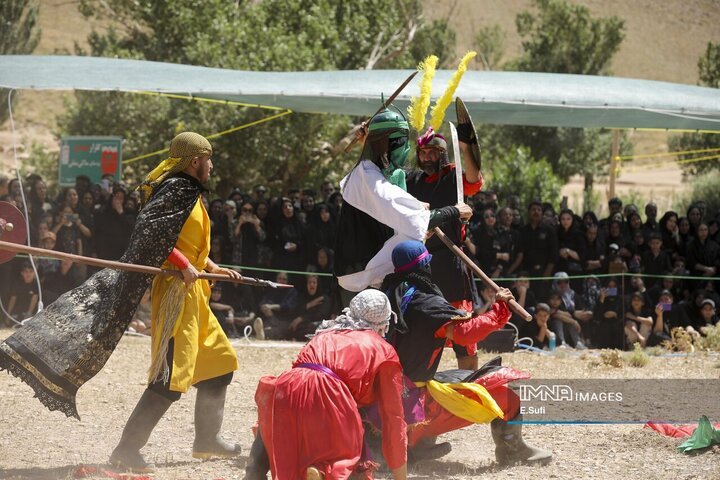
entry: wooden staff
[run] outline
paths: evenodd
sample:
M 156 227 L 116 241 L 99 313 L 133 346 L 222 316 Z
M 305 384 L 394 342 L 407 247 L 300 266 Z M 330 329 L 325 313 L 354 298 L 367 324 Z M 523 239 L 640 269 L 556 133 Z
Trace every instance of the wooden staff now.
M 52 257 L 64 260 L 69 260 L 77 263 L 104 268 L 108 268 L 155 275 L 170 275 L 177 276 L 182 278 L 182 273 L 177 270 L 163 269 L 149 266 L 99 259 L 23 245 L 2 241 L 0 241 L 0 250 L 5 250 L 17 253 L 25 253 L 31 255 Z M 239 279 L 233 278 L 226 275 L 209 273 L 200 273 L 198 278 L 213 281 L 221 281 L 245 284 L 256 286 L 279 288 L 291 288 L 292 286 L 254 278 L 252 277 L 243 277 Z
M 392 102 L 407 85 L 415 76 L 418 72 L 418 69 L 406 78 L 406 79 L 391 95 L 373 115 L 370 119 L 380 113 L 384 109 L 388 107 Z M 355 135 L 349 144 L 345 147 L 344 152 L 349 152 L 352 147 L 359 141 L 359 136 Z
M 435 227 L 433 231 L 444 244 L 482 279 L 487 284 L 496 292 L 501 288 L 477 266 L 466 254 L 445 235 L 439 227 Z M 510 310 L 519 315 L 527 321 L 532 321 L 532 316 L 514 299 L 509 302 Z

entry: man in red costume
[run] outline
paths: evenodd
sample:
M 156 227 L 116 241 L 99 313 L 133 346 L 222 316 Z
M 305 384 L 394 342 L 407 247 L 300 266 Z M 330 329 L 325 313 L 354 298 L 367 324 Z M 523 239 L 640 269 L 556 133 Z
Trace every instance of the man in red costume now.
M 402 369 L 395 350 L 382 337 L 387 331 L 392 311 L 387 297 L 379 290 L 365 290 L 353 298 L 349 305 L 337 319 L 324 321 L 308 344 L 301 350 L 291 369 L 277 377 L 268 376 L 261 378 L 255 397 L 258 408 L 258 431 L 250 455 L 245 478 L 249 480 L 265 478 L 269 468 L 275 480 L 320 479 L 348 479 L 354 472 L 367 479 L 372 478 L 373 463 L 360 458 L 363 448 L 363 427 L 358 409 L 377 402 L 382 423 L 382 452 L 395 480 L 407 479 L 406 459 L 407 427 L 403 415 L 402 395 L 403 387 Z
M 496 460 L 501 464 L 523 463 L 544 464 L 552 460 L 551 452 L 527 445 L 522 438 L 519 412 L 520 402 L 518 396 L 504 385 L 514 380 L 529 378 L 528 374 L 500 365 L 499 356 L 476 372 L 460 370 L 448 372 L 437 372 L 446 340 L 465 346 L 475 344 L 493 331 L 502 328 L 511 316 L 507 303 L 514 297 L 506 287 L 499 290 L 496 297 L 497 301 L 487 313 L 476 315 L 452 307 L 444 298 L 439 289 L 432 281 L 430 270 L 431 255 L 422 243 L 410 240 L 399 244 L 393 249 L 392 257 L 395 273 L 388 275 L 382 284 L 399 319 L 388 339 L 397 351 L 405 375 L 419 387 L 419 392 L 410 392 L 406 397 L 416 396 L 415 418 L 408 421 L 410 428 L 408 447 L 413 456 L 437 458 L 449 452 L 450 444 L 434 444 L 438 435 L 476 423 L 491 423 L 492 435 L 496 445 Z M 405 404 L 406 418 L 409 405 Z

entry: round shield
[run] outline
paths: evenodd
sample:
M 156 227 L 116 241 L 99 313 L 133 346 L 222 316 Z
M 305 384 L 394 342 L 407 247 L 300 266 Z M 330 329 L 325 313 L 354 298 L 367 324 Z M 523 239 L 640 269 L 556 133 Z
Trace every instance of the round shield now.
M 479 170 L 481 167 L 481 155 L 479 147 L 477 133 L 471 118 L 463 101 L 458 96 L 456 99 L 456 110 L 458 125 L 463 124 L 469 124 L 471 128 L 471 139 L 476 141 L 469 146 L 473 154 L 473 161 Z
M 26 222 L 23 215 L 16 206 L 8 202 L 0 201 L 0 240 L 6 242 L 18 244 L 25 244 L 27 238 L 26 233 Z M 0 246 L 0 264 L 4 263 L 10 260 L 15 256 L 14 252 L 3 250 Z

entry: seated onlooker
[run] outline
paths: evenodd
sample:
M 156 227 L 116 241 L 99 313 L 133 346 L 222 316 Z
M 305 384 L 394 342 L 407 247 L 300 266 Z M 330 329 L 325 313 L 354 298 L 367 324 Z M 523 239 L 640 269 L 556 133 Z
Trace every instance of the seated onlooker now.
M 278 340 L 285 339 L 289 323 L 291 319 L 289 316 L 296 302 L 298 294 L 297 290 L 293 288 L 269 288 L 264 290 L 264 295 L 260 301 L 258 306 L 264 326 L 264 334 L 266 338 Z M 278 272 L 275 279 L 275 283 L 288 285 L 288 274 L 285 272 Z
M 720 262 L 720 246 L 715 242 L 709 238 L 709 230 L 707 224 L 702 222 L 697 226 L 695 237 L 688 244 L 686 250 L 686 260 L 687 266 L 693 276 L 704 277 L 712 277 L 716 276 Z
M 654 330 L 655 322 L 650 311 L 646 306 L 645 301 L 645 296 L 638 292 L 634 292 L 631 296 L 629 308 L 625 315 L 625 325 L 624 329 L 628 348 L 632 348 L 635 343 L 639 343 L 642 347 L 646 346 L 649 337 Z
M 536 298 L 530 287 L 529 279 L 526 274 L 526 272 L 519 272 L 518 276 L 515 280 L 511 289 L 511 291 L 519 304 L 529 312 L 531 313 L 537 304 Z M 527 322 L 518 315 L 514 313 L 509 321 L 518 327 Z
M 550 308 L 550 326 L 556 337 L 558 347 L 568 346 L 579 349 L 584 349 L 586 348 L 581 339 L 581 332 L 582 328 L 579 322 L 575 319 L 565 309 L 562 298 L 559 292 L 554 291 L 549 294 L 548 304 Z
M 36 312 L 39 298 L 37 284 L 35 274 L 32 266 L 29 262 L 25 262 L 21 266 L 18 279 L 14 282 L 13 289 L 8 302 L 7 313 L 18 322 L 32 317 Z
M 571 288 L 569 276 L 566 272 L 556 272 L 552 285 L 552 290 L 558 292 L 562 299 L 565 310 L 575 319 L 579 321 L 582 328 L 584 337 L 590 337 L 591 320 L 593 316 L 592 309 L 587 308 L 584 303 L 582 296 L 576 295 L 576 292 Z
M 298 295 L 295 307 L 292 311 L 290 315 L 292 319 L 288 326 L 287 334 L 289 338 L 300 340 L 306 340 L 306 335 L 314 333 L 317 327 L 324 319 L 329 318 L 331 311 L 331 301 L 330 296 L 319 291 L 318 286 L 318 277 L 314 275 L 307 275 L 306 280 L 305 287 L 302 292 Z
M 623 344 L 623 322 L 621 317 L 621 297 L 619 293 L 617 280 L 611 278 L 607 283 L 606 287 L 600 289 L 597 302 L 593 312 L 594 324 L 592 343 L 595 348 L 622 348 Z
M 308 271 L 323 275 L 318 275 L 319 287 L 320 292 L 326 294 L 331 294 L 335 283 L 336 283 L 336 278 L 332 275 L 333 271 L 333 251 L 326 247 L 320 247 L 317 251 L 315 261 L 308 266 L 307 271 Z
M 698 331 L 702 334 L 703 327 L 718 325 L 718 318 L 715 301 L 707 298 L 702 301 L 701 308 L 701 315 L 702 321 L 696 325 Z
M 551 309 L 547 304 L 541 302 L 536 305 L 534 311 L 533 320 L 529 322 L 523 322 L 524 324 L 519 330 L 519 338 L 526 337 L 532 339 L 534 347 L 542 349 L 548 347 L 549 334 L 552 333 L 548 327 L 548 321 L 550 317 Z

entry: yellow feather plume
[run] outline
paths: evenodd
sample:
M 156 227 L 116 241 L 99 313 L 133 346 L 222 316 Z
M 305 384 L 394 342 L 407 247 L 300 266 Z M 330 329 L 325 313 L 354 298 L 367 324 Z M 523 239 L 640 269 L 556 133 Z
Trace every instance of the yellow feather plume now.
M 425 116 L 430 103 L 430 99 L 432 91 L 432 81 L 435 74 L 438 61 L 438 57 L 434 55 L 430 55 L 423 60 L 418 66 L 418 71 L 423 72 L 423 77 L 421 82 L 420 97 L 412 97 L 411 102 L 407 110 L 409 123 L 416 131 L 421 132 L 425 123 Z
M 440 128 L 444 119 L 445 112 L 450 103 L 462 77 L 467 69 L 467 65 L 471 59 L 478 54 L 474 51 L 470 51 L 463 57 L 456 72 L 451 79 L 444 93 L 436 102 L 432 109 L 431 114 L 430 125 L 435 131 L 439 131 Z

